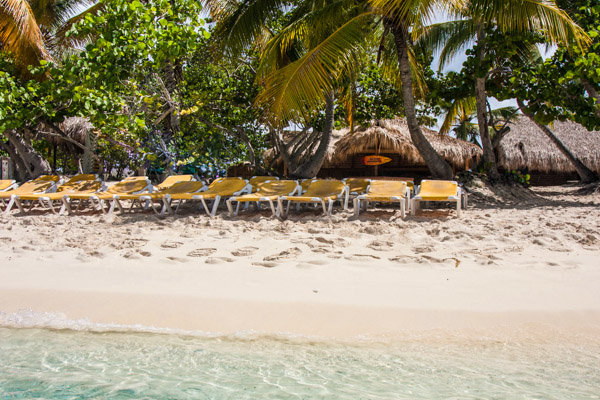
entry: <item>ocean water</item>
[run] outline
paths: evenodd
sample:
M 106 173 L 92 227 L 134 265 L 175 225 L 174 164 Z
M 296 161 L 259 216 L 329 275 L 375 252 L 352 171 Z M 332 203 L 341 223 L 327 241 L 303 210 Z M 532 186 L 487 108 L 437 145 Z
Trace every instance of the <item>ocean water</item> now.
M 546 342 L 538 340 L 519 342 L 484 339 L 476 340 L 446 339 L 442 336 L 386 341 L 337 342 L 285 336 L 264 336 L 249 334 L 232 336 L 167 334 L 127 331 L 120 332 L 61 329 L 0 327 L 0 399 L 313 399 L 600 399 L 600 344 L 586 340 L 570 343 L 554 340 Z

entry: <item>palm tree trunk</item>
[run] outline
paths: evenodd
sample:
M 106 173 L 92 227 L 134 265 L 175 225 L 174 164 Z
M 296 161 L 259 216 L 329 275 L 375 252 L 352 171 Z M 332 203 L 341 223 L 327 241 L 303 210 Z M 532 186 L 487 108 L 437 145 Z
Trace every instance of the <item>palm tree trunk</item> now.
M 417 119 L 410 64 L 408 53 L 407 36 L 404 27 L 394 25 L 392 28 L 400 70 L 400 75 L 402 83 L 402 92 L 406 119 L 408 127 L 413 143 L 420 153 L 434 178 L 445 179 L 452 179 L 453 175 L 452 169 L 448 163 L 438 154 L 422 132 Z
M 291 174 L 292 177 L 299 178 L 312 178 L 316 176 L 320 169 L 327 153 L 332 134 L 334 123 L 334 115 L 335 97 L 333 92 L 331 92 L 326 95 L 325 100 L 326 105 L 325 110 L 325 118 L 323 132 L 321 136 L 319 144 L 315 152 L 306 163 L 303 163 L 294 170 Z
M 485 77 L 479 77 L 475 76 L 475 90 L 477 117 L 480 137 L 482 146 L 484 167 L 490 180 L 495 181 L 499 180 L 500 176 L 497 169 L 496 158 L 493 148 L 492 142 L 490 138 L 489 131 L 487 113 L 487 96 L 485 87 L 486 79 Z M 477 44 L 480 45 L 479 56 L 479 62 L 483 60 L 485 49 L 483 43 L 482 43 L 484 35 L 480 29 L 477 35 Z
M 596 101 L 595 113 L 599 116 L 600 116 L 600 95 L 596 89 L 586 80 L 582 80 L 582 83 L 589 96 L 593 97 Z
M 572 163 L 578 174 L 582 183 L 591 183 L 599 180 L 598 175 L 583 164 L 557 136 L 546 126 L 536 121 L 532 114 L 528 112 L 526 108 L 521 100 L 517 100 L 518 105 L 525 115 L 543 131 L 546 135 L 556 146 L 567 159 Z

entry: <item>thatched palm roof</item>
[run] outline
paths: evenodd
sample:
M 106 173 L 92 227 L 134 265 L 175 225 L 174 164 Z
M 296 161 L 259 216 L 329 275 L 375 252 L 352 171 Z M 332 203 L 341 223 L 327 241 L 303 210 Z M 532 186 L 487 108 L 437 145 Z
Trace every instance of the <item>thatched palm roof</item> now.
M 70 138 L 83 145 L 85 144 L 85 139 L 87 135 L 93 128 L 93 126 L 87 119 L 79 117 L 71 117 L 64 120 L 59 126 L 62 131 Z M 55 134 L 54 135 L 46 137 L 46 140 L 53 145 L 70 145 L 70 143 L 59 136 Z M 81 150 L 75 147 L 76 151 L 80 151 Z
M 498 155 L 499 165 L 507 169 L 516 170 L 528 169 L 532 171 L 549 172 L 575 172 L 575 168 L 550 140 L 529 118 L 522 116 L 518 121 L 510 125 L 511 131 L 501 140 Z M 562 142 L 590 169 L 600 172 L 600 131 L 589 131 L 581 125 L 569 121 L 565 122 L 556 121 L 549 127 Z
M 335 143 L 333 154 L 329 157 L 329 164 L 335 164 L 341 162 L 351 155 L 368 152 L 393 153 L 401 154 L 403 159 L 417 165 L 426 165 L 411 139 L 407 124 L 404 119 L 397 118 L 393 120 L 379 120 L 367 127 L 359 127 L 351 134 L 348 128 L 336 131 L 337 135 L 342 137 Z M 483 151 L 476 145 L 444 135 L 438 133 L 429 129 L 421 127 L 423 132 L 436 151 L 447 161 L 457 168 L 464 168 L 467 162 L 474 157 L 479 158 Z

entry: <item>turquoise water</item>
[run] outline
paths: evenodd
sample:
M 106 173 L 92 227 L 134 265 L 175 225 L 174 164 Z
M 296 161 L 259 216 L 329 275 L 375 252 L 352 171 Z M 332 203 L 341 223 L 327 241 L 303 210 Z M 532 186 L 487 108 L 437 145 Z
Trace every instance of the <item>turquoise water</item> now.
M 99 332 L 22 328 L 0 328 L 0 399 L 85 399 L 125 399 L 129 398 L 180 399 L 442 399 L 600 399 L 600 344 L 587 342 L 564 344 L 559 341 L 516 343 L 493 340 L 408 340 L 385 344 L 381 342 L 348 343 L 313 341 L 309 339 L 274 337 L 210 337 L 128 332 Z

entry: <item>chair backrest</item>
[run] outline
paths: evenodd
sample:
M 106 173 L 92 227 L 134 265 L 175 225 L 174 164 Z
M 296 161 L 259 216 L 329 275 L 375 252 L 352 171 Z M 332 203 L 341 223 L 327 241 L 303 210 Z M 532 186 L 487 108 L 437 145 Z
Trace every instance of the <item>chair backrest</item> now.
M 223 196 L 228 196 L 232 195 L 237 192 L 241 191 L 247 185 L 247 181 L 243 179 L 239 178 L 221 178 L 213 182 L 212 182 L 207 191 L 202 192 L 208 194 L 217 194 Z
M 166 189 L 174 185 L 175 183 L 180 182 L 188 182 L 193 181 L 194 178 L 193 175 L 171 175 L 166 178 L 159 184 L 155 186 L 156 190 L 161 191 Z
M 70 193 L 76 192 L 91 193 L 99 191 L 103 186 L 103 182 L 95 180 L 85 180 L 83 181 L 75 182 L 67 188 L 65 185 L 61 185 L 61 192 L 72 192 Z
M 182 182 L 177 182 L 166 188 L 159 191 L 161 195 L 162 194 L 172 194 L 191 193 L 195 193 L 199 191 L 205 187 L 204 183 L 200 181 L 184 181 Z
M 420 189 L 418 194 L 423 195 L 441 197 L 448 197 L 457 195 L 458 188 L 458 184 L 456 181 L 436 180 L 423 180 L 421 182 Z
M 132 176 L 125 178 L 119 182 L 132 181 L 146 181 L 149 179 L 145 176 Z
M 369 185 L 370 180 L 363 178 L 347 178 L 343 181 L 349 188 L 349 194 L 362 194 L 366 193 Z
M 254 176 L 248 180 L 248 184 L 252 185 L 252 191 L 253 193 L 257 191 L 259 185 L 264 182 L 278 180 L 278 178 L 277 177 L 265 176 Z
M 383 196 L 405 196 L 406 194 L 407 183 L 404 181 L 396 181 L 376 180 L 372 180 L 369 186 L 368 194 Z
M 306 191 L 310 185 L 314 180 L 315 179 L 302 179 L 300 182 L 302 193 L 306 192 Z
M 4 193 L 9 193 L 18 195 L 19 194 L 40 193 L 45 192 L 50 189 L 55 185 L 55 181 L 46 179 L 41 181 L 37 180 L 32 180 L 24 183 L 20 186 L 13 190 Z
M 220 182 L 231 181 L 239 181 L 248 182 L 240 177 L 221 177 L 216 179 L 208 185 L 208 188 L 211 189 L 214 185 L 218 185 Z
M 343 182 L 339 180 L 326 180 L 318 179 L 312 181 L 308 187 L 308 189 L 301 196 L 314 197 L 323 197 L 335 195 L 341 195 L 346 187 Z
M 12 186 L 15 182 L 14 180 L 0 180 L 0 191 L 6 190 L 8 188 Z
M 72 177 L 66 182 L 62 184 L 57 187 L 57 192 L 67 191 L 67 190 L 71 191 L 73 190 L 80 191 L 80 187 L 82 183 L 94 182 L 97 177 L 93 174 L 80 174 Z M 85 188 L 85 184 L 83 187 Z M 86 191 L 85 189 L 82 191 Z
M 288 196 L 295 192 L 298 186 L 297 182 L 292 180 L 276 180 L 274 181 L 269 181 L 259 184 L 257 191 L 259 195 L 266 196 Z
M 129 194 L 141 191 L 150 185 L 147 179 L 142 180 L 140 179 L 125 179 L 108 188 L 105 192 L 112 194 Z
M 55 183 L 59 181 L 60 179 L 60 177 L 56 175 L 43 175 L 29 182 L 51 182 Z
M 93 181 L 97 179 L 97 176 L 94 174 L 78 174 L 69 179 L 66 183 L 76 182 L 85 181 Z

